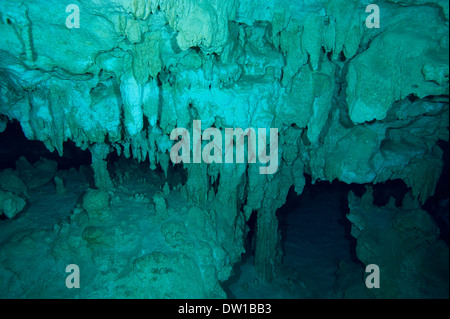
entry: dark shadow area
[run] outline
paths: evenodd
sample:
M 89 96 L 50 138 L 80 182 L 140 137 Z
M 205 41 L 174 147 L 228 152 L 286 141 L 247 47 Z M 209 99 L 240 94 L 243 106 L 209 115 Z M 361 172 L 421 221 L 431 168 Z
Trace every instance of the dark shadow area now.
M 185 185 L 187 181 L 187 171 L 182 164 L 173 165 L 170 161 L 167 170 L 167 177 L 161 165 L 157 164 L 154 170 L 151 169 L 150 161 L 148 157 L 143 161 L 139 162 L 131 157 L 127 158 L 123 153 L 119 156 L 116 151 L 109 153 L 106 160 L 109 173 L 111 177 L 115 182 L 117 186 L 122 183 L 124 177 L 136 176 L 136 178 L 147 179 L 147 180 L 158 184 L 167 182 L 171 190 L 180 184 Z M 155 181 L 155 176 L 159 180 Z
M 444 165 L 433 196 L 428 199 L 423 206 L 423 209 L 430 213 L 430 214 L 434 219 L 439 227 L 440 231 L 440 238 L 449 245 L 449 175 L 449 142 L 440 141 L 437 143 L 443 151 L 443 155 L 442 158 Z
M 401 207 L 403 199 L 405 195 L 409 190 L 407 185 L 400 179 L 394 180 L 389 180 L 385 182 L 379 183 L 373 185 L 373 192 L 374 204 L 378 206 L 385 206 L 389 201 L 391 197 L 395 199 L 395 203 L 397 207 Z
M 56 161 L 58 165 L 58 169 L 68 169 L 73 167 L 79 169 L 82 165 L 87 166 L 91 165 L 91 153 L 87 150 L 83 151 L 75 145 L 72 141 L 63 142 L 63 156 L 59 156 L 58 151 L 50 152 L 41 141 L 28 140 L 25 136 L 20 125 L 17 121 L 11 121 L 4 132 L 0 134 L 0 169 L 15 168 L 15 163 L 22 155 L 32 164 L 38 161 L 41 157 L 44 158 Z
M 305 174 L 306 183 L 302 194 L 297 195 L 293 186 L 289 192 L 285 204 L 277 211 L 277 215 L 279 223 L 279 228 L 281 232 L 281 238 L 283 251 L 285 251 L 285 247 L 287 228 L 290 227 L 288 220 L 288 215 L 294 211 L 296 211 L 301 214 L 303 206 L 311 206 L 311 201 L 321 201 L 323 193 L 331 201 L 336 201 L 336 205 L 337 209 L 335 213 L 339 215 L 337 219 L 339 225 L 345 229 L 345 239 L 349 241 L 350 253 L 353 262 L 359 262 L 355 254 L 356 241 L 350 233 L 351 229 L 351 223 L 347 220 L 346 215 L 349 211 L 348 204 L 348 194 L 351 189 L 357 196 L 362 196 L 366 190 L 364 185 L 352 184 L 347 184 L 336 180 L 331 183 L 327 181 L 318 181 L 313 184 L 310 176 Z M 323 216 L 319 212 L 316 217 L 319 223 Z M 316 236 L 326 236 L 326 234 L 320 234 L 320 227 Z
M 229 299 L 236 299 L 229 287 L 238 281 L 242 274 L 241 267 L 247 262 L 250 257 L 254 256 L 255 253 L 254 238 L 256 227 L 257 216 L 257 212 L 253 211 L 248 221 L 246 222 L 247 232 L 246 236 L 244 240 L 244 246 L 245 252 L 241 256 L 241 260 L 233 265 L 232 274 L 226 282 L 222 283 L 222 287 L 226 293 Z

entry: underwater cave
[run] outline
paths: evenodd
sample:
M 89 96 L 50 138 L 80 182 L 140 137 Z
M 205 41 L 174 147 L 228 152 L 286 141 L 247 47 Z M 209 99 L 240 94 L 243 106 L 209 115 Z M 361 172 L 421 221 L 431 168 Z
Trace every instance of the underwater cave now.
M 434 0 L 418 4 L 388 0 L 379 2 L 380 18 L 367 12 L 365 1 L 309 1 L 185 0 L 182 6 L 171 1 L 81 0 L 69 7 L 57 1 L 23 1 L 22 5 L 0 0 L 0 299 L 52 298 L 75 299 L 192 299 L 449 299 L 449 18 L 447 1 Z

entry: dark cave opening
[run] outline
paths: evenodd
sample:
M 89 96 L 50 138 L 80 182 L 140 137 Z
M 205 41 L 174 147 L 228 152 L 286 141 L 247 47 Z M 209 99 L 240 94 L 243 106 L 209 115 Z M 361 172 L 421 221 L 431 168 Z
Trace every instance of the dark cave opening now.
M 285 203 L 281 208 L 277 210 L 277 216 L 279 224 L 279 230 L 281 234 L 281 247 L 283 251 L 283 265 L 295 268 L 295 261 L 296 257 L 292 258 L 291 254 L 296 254 L 297 248 L 303 248 L 295 241 L 312 241 L 307 237 L 308 233 L 311 238 L 316 238 L 317 248 L 320 249 L 320 244 L 328 245 L 327 241 L 332 240 L 330 236 L 333 233 L 336 237 L 334 240 L 340 239 L 341 248 L 329 250 L 344 253 L 343 249 L 347 250 L 343 257 L 349 257 L 352 262 L 359 262 L 355 253 L 356 240 L 350 235 L 351 225 L 345 216 L 349 212 L 348 205 L 348 195 L 349 191 L 353 191 L 357 196 L 361 196 L 366 190 L 364 185 L 352 184 L 347 184 L 336 180 L 331 183 L 326 181 L 318 181 L 313 184 L 310 176 L 305 174 L 306 183 L 302 194 L 297 195 L 292 186 L 289 192 Z
M 302 194 L 297 195 L 292 186 L 289 192 L 284 205 L 277 211 L 277 215 L 281 237 L 281 248 L 283 252 L 283 265 L 294 268 L 298 264 L 302 264 L 301 259 L 309 258 L 321 260 L 320 254 L 314 255 L 311 251 L 323 251 L 324 257 L 323 261 L 326 262 L 325 254 L 335 254 L 334 258 L 329 258 L 328 261 L 336 264 L 341 259 L 349 258 L 350 262 L 361 263 L 356 256 L 356 240 L 351 234 L 351 222 L 345 217 L 349 213 L 348 202 L 348 195 L 349 191 L 360 197 L 366 192 L 366 185 L 354 184 L 347 184 L 336 180 L 332 182 L 319 181 L 312 184 L 310 176 L 305 175 L 306 183 Z M 423 207 L 434 219 L 440 228 L 441 232 L 441 237 L 448 245 L 448 142 L 447 149 L 444 153 L 445 166 L 436 189 L 435 195 L 430 198 Z M 394 198 L 396 206 L 401 208 L 403 199 L 410 189 L 402 180 L 398 179 L 369 185 L 373 188 L 373 204 L 381 207 L 386 205 L 391 197 Z M 301 243 L 311 241 L 311 248 Z M 304 249 L 306 253 L 299 253 L 299 249 Z M 330 241 L 334 241 L 333 245 L 329 247 Z
M 347 197 L 350 190 L 360 197 L 366 190 L 365 185 L 347 184 L 336 180 L 332 182 L 318 181 L 313 184 L 310 176 L 305 174 L 306 184 L 301 195 L 297 195 L 292 186 L 287 196 L 285 204 L 276 211 L 281 237 L 281 246 L 283 253 L 283 266 L 293 269 L 298 268 L 301 275 L 307 276 L 309 271 L 322 271 L 328 269 L 327 275 L 334 274 L 338 263 L 343 259 L 356 263 L 360 263 L 355 254 L 355 240 L 350 234 L 351 223 L 345 218 L 348 211 L 348 202 Z M 0 135 L 0 169 L 15 168 L 15 162 L 23 155 L 31 164 L 43 158 L 56 161 L 59 170 L 88 168 L 90 171 L 91 155 L 88 150 L 83 151 L 70 141 L 63 143 L 64 154 L 61 158 L 56 151 L 50 152 L 41 141 L 31 141 L 26 138 L 19 123 L 13 120 Z M 166 177 L 161 165 L 157 164 L 155 171 L 150 169 L 150 162 L 148 158 L 142 163 L 111 151 L 107 158 L 108 168 L 112 178 L 129 171 L 134 176 L 144 177 L 148 176 L 151 183 L 155 182 L 168 183 L 171 189 L 186 183 L 187 173 L 183 165 L 175 165 L 169 164 Z M 449 226 L 448 222 L 449 208 L 449 142 L 439 141 L 439 145 L 443 151 L 444 166 L 434 194 L 426 202 L 423 207 L 435 220 L 441 231 L 440 237 L 449 245 Z M 396 205 L 400 207 L 404 195 L 408 192 L 408 188 L 402 180 L 391 180 L 373 185 L 374 205 L 383 206 L 393 197 Z M 245 241 L 245 252 L 241 257 L 241 262 L 234 266 L 234 274 L 224 285 L 224 289 L 230 298 L 234 298 L 229 286 L 238 281 L 242 272 L 240 268 L 244 264 L 253 260 L 254 252 L 254 238 L 256 227 L 257 215 L 254 211 L 247 222 L 248 231 Z M 310 279 L 319 283 L 322 278 L 317 274 L 313 274 Z M 218 179 L 212 185 L 217 193 Z M 6 219 L 2 215 L 1 220 Z M 159 179 L 155 179 L 155 174 Z
M 332 288 L 327 286 L 333 280 L 340 261 L 344 260 L 348 262 L 359 263 L 355 251 L 356 241 L 350 234 L 351 225 L 345 216 L 348 212 L 348 193 L 351 189 L 356 195 L 361 196 L 366 190 L 364 185 L 348 184 L 336 181 L 332 182 L 320 181 L 313 184 L 310 176 L 306 175 L 306 184 L 302 194 L 296 195 L 293 185 L 289 191 L 285 204 L 277 210 L 278 227 L 281 237 L 282 263 L 275 280 L 283 282 L 283 277 L 290 278 L 300 282 L 299 278 L 310 278 L 315 284 L 307 283 L 308 288 L 314 291 L 323 291 Z M 244 243 L 245 247 L 245 253 L 241 255 L 241 261 L 234 266 L 232 275 L 228 281 L 224 283 L 223 287 L 229 298 L 235 298 L 232 292 L 236 292 L 236 287 L 248 271 L 242 270 L 250 264 L 254 265 L 255 244 L 257 221 L 257 214 L 254 210 L 246 224 L 247 232 Z
M 241 256 L 241 263 L 245 263 L 250 259 L 248 258 L 253 258 L 253 257 L 255 253 L 256 227 L 257 219 L 257 212 L 253 211 L 250 216 L 249 220 L 246 222 L 247 232 L 247 233 L 244 240 L 244 247 L 245 251 Z
M 389 180 L 385 182 L 373 184 L 373 194 L 374 202 L 373 200 L 374 205 L 381 206 L 385 206 L 389 201 L 391 197 L 395 199 L 395 204 L 397 207 L 401 207 L 404 196 L 409 190 L 407 186 L 403 181 L 399 179 Z
M 22 130 L 20 123 L 16 121 L 10 121 L 7 126 L 6 130 L 0 134 L 0 170 L 7 169 L 15 169 L 17 160 L 22 156 L 26 158 L 29 163 L 33 164 L 43 158 L 56 161 L 58 170 L 68 170 L 72 168 L 82 171 L 88 180 L 91 187 L 95 187 L 93 172 L 91 168 L 92 160 L 91 154 L 89 150 L 82 150 L 76 146 L 74 142 L 69 140 L 63 143 L 63 156 L 59 156 L 57 151 L 50 152 L 41 141 L 27 139 Z M 106 160 L 108 165 L 108 171 L 113 179 L 118 175 L 120 171 L 124 172 L 128 170 L 148 177 L 157 175 L 163 180 L 167 181 L 171 189 L 179 184 L 185 185 L 187 178 L 187 172 L 183 165 L 175 165 L 169 164 L 166 178 L 161 165 L 157 164 L 155 170 L 151 171 L 148 157 L 145 161 L 139 162 L 131 158 L 126 158 L 122 153 L 120 156 L 115 152 L 110 152 Z
M 233 265 L 231 275 L 228 280 L 222 283 L 222 287 L 227 294 L 227 298 L 232 299 L 239 299 L 233 292 L 233 285 L 239 284 L 239 281 L 243 275 L 242 267 L 246 264 L 254 264 L 253 258 L 255 253 L 256 224 L 257 218 L 257 211 L 252 211 L 250 216 L 246 223 L 246 229 L 247 233 L 244 239 L 244 253 L 241 254 L 240 261 Z
M 175 164 L 169 163 L 167 170 L 167 176 L 161 164 L 157 163 L 155 169 L 151 169 L 150 161 L 148 157 L 144 160 L 139 162 L 131 157 L 127 158 L 122 152 L 119 156 L 117 152 L 110 152 L 107 157 L 107 168 L 112 180 L 115 181 L 115 185 L 116 187 L 123 183 L 124 177 L 126 178 L 133 177 L 136 181 L 145 182 L 150 182 L 153 184 L 163 185 L 166 181 L 170 189 L 174 189 L 179 185 L 185 185 L 187 181 L 187 169 L 181 164 Z
M 322 295 L 333 288 L 330 282 L 335 280 L 337 271 L 341 262 L 350 263 L 362 268 L 363 264 L 356 256 L 356 240 L 351 234 L 351 224 L 346 216 L 349 212 L 348 203 L 348 197 L 349 191 L 360 197 L 366 192 L 366 186 L 372 186 L 374 205 L 382 207 L 386 205 L 392 197 L 395 201 L 395 206 L 401 207 L 404 196 L 410 189 L 401 179 L 391 180 L 380 183 L 364 185 L 358 184 L 347 184 L 336 180 L 332 182 L 324 181 L 317 181 L 313 184 L 310 175 L 305 175 L 306 183 L 302 194 L 297 195 L 293 186 L 289 191 L 284 205 L 277 210 L 278 227 L 281 237 L 282 265 L 280 274 L 290 275 L 294 273 L 299 278 L 308 278 L 303 280 L 311 290 L 318 295 Z M 448 143 L 440 145 L 444 152 L 443 159 L 445 164 L 434 194 L 422 208 L 431 214 L 441 229 L 441 238 L 448 243 Z M 235 298 L 232 292 L 237 292 L 236 287 L 243 280 L 239 278 L 245 275 L 243 269 L 254 262 L 257 213 L 253 212 L 246 224 L 247 230 L 245 241 L 245 252 L 241 257 L 241 261 L 234 266 L 232 277 L 222 285 L 230 298 Z M 446 206 L 447 221 L 438 221 L 441 217 Z
M 22 155 L 32 164 L 36 162 L 41 158 L 52 160 L 57 162 L 59 170 L 74 168 L 78 169 L 82 166 L 91 166 L 91 155 L 89 150 L 82 150 L 71 141 L 67 141 L 63 143 L 63 156 L 59 156 L 57 151 L 50 152 L 41 141 L 33 140 L 28 140 L 23 133 L 20 123 L 16 121 L 10 121 L 7 126 L 6 130 L 0 134 L 0 169 L 15 168 L 15 163 Z
M 444 165 L 435 189 L 435 193 L 427 200 L 423 206 L 423 209 L 430 213 L 439 227 L 440 231 L 440 238 L 449 246 L 449 176 L 449 141 L 438 141 L 437 145 L 442 149 L 443 153 L 442 158 Z

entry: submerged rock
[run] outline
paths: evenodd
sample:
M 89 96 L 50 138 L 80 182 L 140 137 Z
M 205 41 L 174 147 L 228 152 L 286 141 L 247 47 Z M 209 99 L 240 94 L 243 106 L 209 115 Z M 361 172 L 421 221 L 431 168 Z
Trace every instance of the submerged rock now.
M 13 218 L 19 213 L 22 211 L 26 204 L 26 201 L 21 197 L 10 192 L 5 192 L 7 191 L 0 190 L 0 212 L 9 218 Z
M 310 175 L 313 182 L 338 180 L 346 183 L 370 184 L 401 178 L 410 189 L 412 196 L 422 204 L 433 195 L 443 167 L 442 152 L 437 141 L 448 141 L 449 47 L 448 4 L 445 0 L 385 1 L 380 3 L 380 28 L 368 28 L 367 23 L 366 1 L 204 0 L 135 0 L 115 0 L 77 1 L 80 17 L 69 15 L 64 4 L 56 0 L 24 0 L 19 3 L 0 0 L 0 132 L 6 131 L 9 121 L 18 121 L 27 139 L 41 141 L 49 151 L 63 156 L 65 142 L 72 141 L 78 148 L 91 152 L 93 180 L 82 200 L 82 208 L 89 217 L 89 222 L 80 217 L 80 223 L 120 222 L 112 207 L 127 199 L 127 188 L 121 184 L 129 180 L 133 170 L 113 175 L 109 164 L 114 154 L 148 165 L 148 170 L 160 171 L 164 186 L 147 184 L 126 208 L 133 211 L 138 204 L 152 198 L 154 206 L 145 208 L 146 214 L 132 221 L 142 229 L 157 227 L 158 236 L 143 254 L 133 250 L 133 281 L 120 287 L 122 296 L 130 296 L 135 283 L 139 297 L 224 297 L 220 282 L 226 281 L 244 251 L 245 225 L 254 211 L 257 217 L 255 268 L 259 276 L 268 282 L 274 277 L 282 258 L 276 210 L 282 206 L 291 187 L 300 195 L 305 185 L 305 174 Z M 16 163 L 16 174 L 5 182 L 0 175 L 1 211 L 11 219 L 24 208 L 26 202 L 20 197 L 54 180 L 59 194 L 66 195 L 62 181 L 55 175 L 58 164 L 45 158 L 31 165 L 23 156 Z M 405 233 L 411 230 L 422 234 L 417 220 L 410 216 L 393 221 L 379 219 L 375 208 L 373 218 L 357 211 L 351 214 L 355 236 L 362 235 L 383 222 L 395 240 L 407 241 Z M 107 241 L 96 225 L 81 225 L 72 236 L 75 244 L 61 243 L 63 253 L 66 246 L 76 249 L 81 242 L 101 244 Z M 197 146 L 183 163 L 173 163 L 171 149 L 181 135 L 179 142 L 189 147 L 202 136 Z M 219 133 L 228 129 L 243 132 L 225 146 Z M 122 275 L 122 266 L 131 264 L 131 256 L 111 266 Z M 269 138 L 251 139 L 251 130 L 271 133 Z M 405 265 L 425 256 L 423 252 L 412 257 L 402 256 Z M 171 184 L 173 171 L 181 172 L 179 180 Z M 148 213 L 153 207 L 156 218 L 148 218 Z M 195 121 L 201 121 L 204 130 L 195 127 Z M 277 169 L 269 170 L 264 167 L 275 163 Z M 360 251 L 361 259 L 366 262 L 365 252 Z M 202 162 L 202 155 L 214 161 Z M 393 219 L 398 210 L 390 210 Z M 227 164 L 222 158 L 233 158 Z

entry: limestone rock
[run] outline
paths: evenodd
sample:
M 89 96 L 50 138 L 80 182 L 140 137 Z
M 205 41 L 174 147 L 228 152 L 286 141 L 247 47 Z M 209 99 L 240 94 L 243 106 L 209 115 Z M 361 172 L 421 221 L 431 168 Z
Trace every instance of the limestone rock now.
M 16 172 L 10 169 L 7 169 L 0 172 L 0 213 L 4 215 L 9 218 L 13 218 L 19 213 L 23 210 L 26 205 L 28 196 L 28 189 L 23 180 L 18 176 Z
M 183 298 L 183 296 L 190 296 L 198 298 L 220 298 L 225 296 L 225 295 L 218 282 L 214 282 L 206 280 L 202 280 L 207 273 L 201 271 L 195 261 L 183 254 L 169 255 L 156 251 L 146 255 L 138 257 L 134 262 L 131 283 L 135 284 L 137 296 L 144 298 Z M 188 281 L 198 283 L 198 285 L 191 285 L 184 279 L 187 277 L 191 278 Z M 175 286 L 179 287 L 176 289 L 171 289 Z
M 441 30 L 437 33 L 421 29 L 419 33 L 429 35 L 429 38 L 419 36 L 417 29 L 408 24 L 401 23 L 372 41 L 369 48 L 364 52 L 360 54 L 349 64 L 347 93 L 350 117 L 354 123 L 361 123 L 374 120 L 383 120 L 393 103 L 403 99 L 412 94 L 420 98 L 430 95 L 439 95 L 448 93 L 448 82 L 443 84 L 442 79 L 448 75 L 448 55 L 438 59 L 434 52 L 448 49 L 448 43 L 442 42 L 442 38 L 446 36 L 445 31 Z M 394 47 L 394 42 L 397 50 L 390 50 L 386 48 Z M 435 85 L 440 82 L 443 85 Z M 409 52 L 403 55 L 402 52 Z
M 166 219 L 168 216 L 168 210 L 166 200 L 162 194 L 158 193 L 153 196 L 153 202 L 156 214 L 156 218 L 161 221 Z
M 66 188 L 65 188 L 63 179 L 57 176 L 55 176 L 54 179 L 56 193 L 60 195 L 65 193 L 66 192 Z
M 82 206 L 84 210 L 88 213 L 89 218 L 95 221 L 102 220 L 108 216 L 110 212 L 110 196 L 108 192 L 101 190 L 93 189 L 89 189 L 83 196 Z
M 113 241 L 111 239 L 107 234 L 104 228 L 95 226 L 90 226 L 85 228 L 82 235 L 83 239 L 87 241 L 88 244 L 93 245 L 103 245 L 101 246 L 109 245 L 113 245 Z
M 26 201 L 22 198 L 21 197 L 10 192 L 7 192 L 0 189 L 0 212 L 10 219 L 15 217 L 16 215 L 22 211 L 26 204 Z
M 57 164 L 55 161 L 42 158 L 38 161 L 32 165 L 22 156 L 16 163 L 16 169 L 19 175 L 23 180 L 29 189 L 34 189 L 44 185 L 51 181 L 54 177 L 57 169 Z
M 4 170 L 0 172 L 0 189 L 2 189 L 5 191 L 14 193 L 21 196 L 26 197 L 28 196 L 28 191 L 27 187 L 24 182 L 14 171 L 10 170 Z
M 108 165 L 112 152 L 131 160 L 148 164 L 149 169 L 160 171 L 165 184 L 176 169 L 183 177 L 179 187 L 165 187 L 153 197 L 154 218 L 141 217 L 162 232 L 158 240 L 170 251 L 137 253 L 127 261 L 136 260 L 132 281 L 109 288 L 129 296 L 137 284 L 140 296 L 173 297 L 174 286 L 181 286 L 179 297 L 223 297 L 220 281 L 228 279 L 244 248 L 245 225 L 254 211 L 259 216 L 255 258 L 258 275 L 268 281 L 276 272 L 281 258 L 276 210 L 283 205 L 290 188 L 301 194 L 305 185 L 305 174 L 311 176 L 312 182 L 340 180 L 346 183 L 369 184 L 401 179 L 411 188 L 412 196 L 422 204 L 434 193 L 443 165 L 439 141 L 448 141 L 449 95 L 448 73 L 448 3 L 444 0 L 390 0 L 381 3 L 381 27 L 368 29 L 365 24 L 367 2 L 357 1 L 173 0 L 113 0 L 79 1 L 80 28 L 67 29 L 65 22 L 68 15 L 59 0 L 0 1 L 0 133 L 9 121 L 18 121 L 27 139 L 41 141 L 48 150 L 63 156 L 65 142 L 72 141 L 78 148 L 91 152 L 92 172 L 85 167 L 79 168 L 94 179 L 81 204 L 92 227 L 111 216 L 108 192 L 131 180 L 131 172 L 126 172 L 113 179 Z M 258 163 L 171 163 L 169 154 L 174 142 L 169 136 L 174 128 L 193 129 L 193 120 L 201 120 L 203 128 L 278 129 L 277 173 L 261 176 Z M 61 181 L 55 177 L 57 162 L 43 159 L 33 164 L 21 157 L 16 164 L 17 176 L 0 182 L 3 196 L 9 200 L 7 210 L 10 217 L 24 207 L 21 196 L 53 180 L 62 192 Z M 424 233 L 412 216 L 401 218 L 395 228 L 391 224 L 398 212 L 390 207 L 383 222 L 378 211 L 357 209 L 358 201 L 352 198 L 355 209 L 349 216 L 358 239 L 382 224 L 397 239 L 406 241 L 402 228 Z M 65 227 L 60 228 L 58 253 L 105 241 L 98 229 L 86 229 L 85 215 L 80 215 L 79 235 L 85 230 L 84 238 L 68 235 Z M 122 276 L 121 266 L 99 255 L 91 258 L 105 270 L 115 267 Z M 183 205 L 175 205 L 174 194 L 183 195 Z M 141 194 L 133 198 L 138 204 L 146 202 Z
M 356 252 L 358 257 L 365 265 L 374 264 L 379 265 L 383 285 L 383 289 L 367 289 L 368 294 L 380 298 L 427 298 L 448 295 L 449 283 L 448 265 L 449 251 L 448 246 L 439 237 L 439 229 L 430 215 L 419 207 L 416 199 L 412 195 L 407 195 L 404 205 L 396 208 L 394 204 L 383 207 L 378 207 L 372 204 L 373 199 L 370 190 L 363 199 L 350 194 L 349 199 L 350 212 L 348 218 L 352 223 L 352 234 L 357 240 Z M 416 201 L 415 208 L 411 201 Z M 385 247 L 389 247 L 388 251 Z

